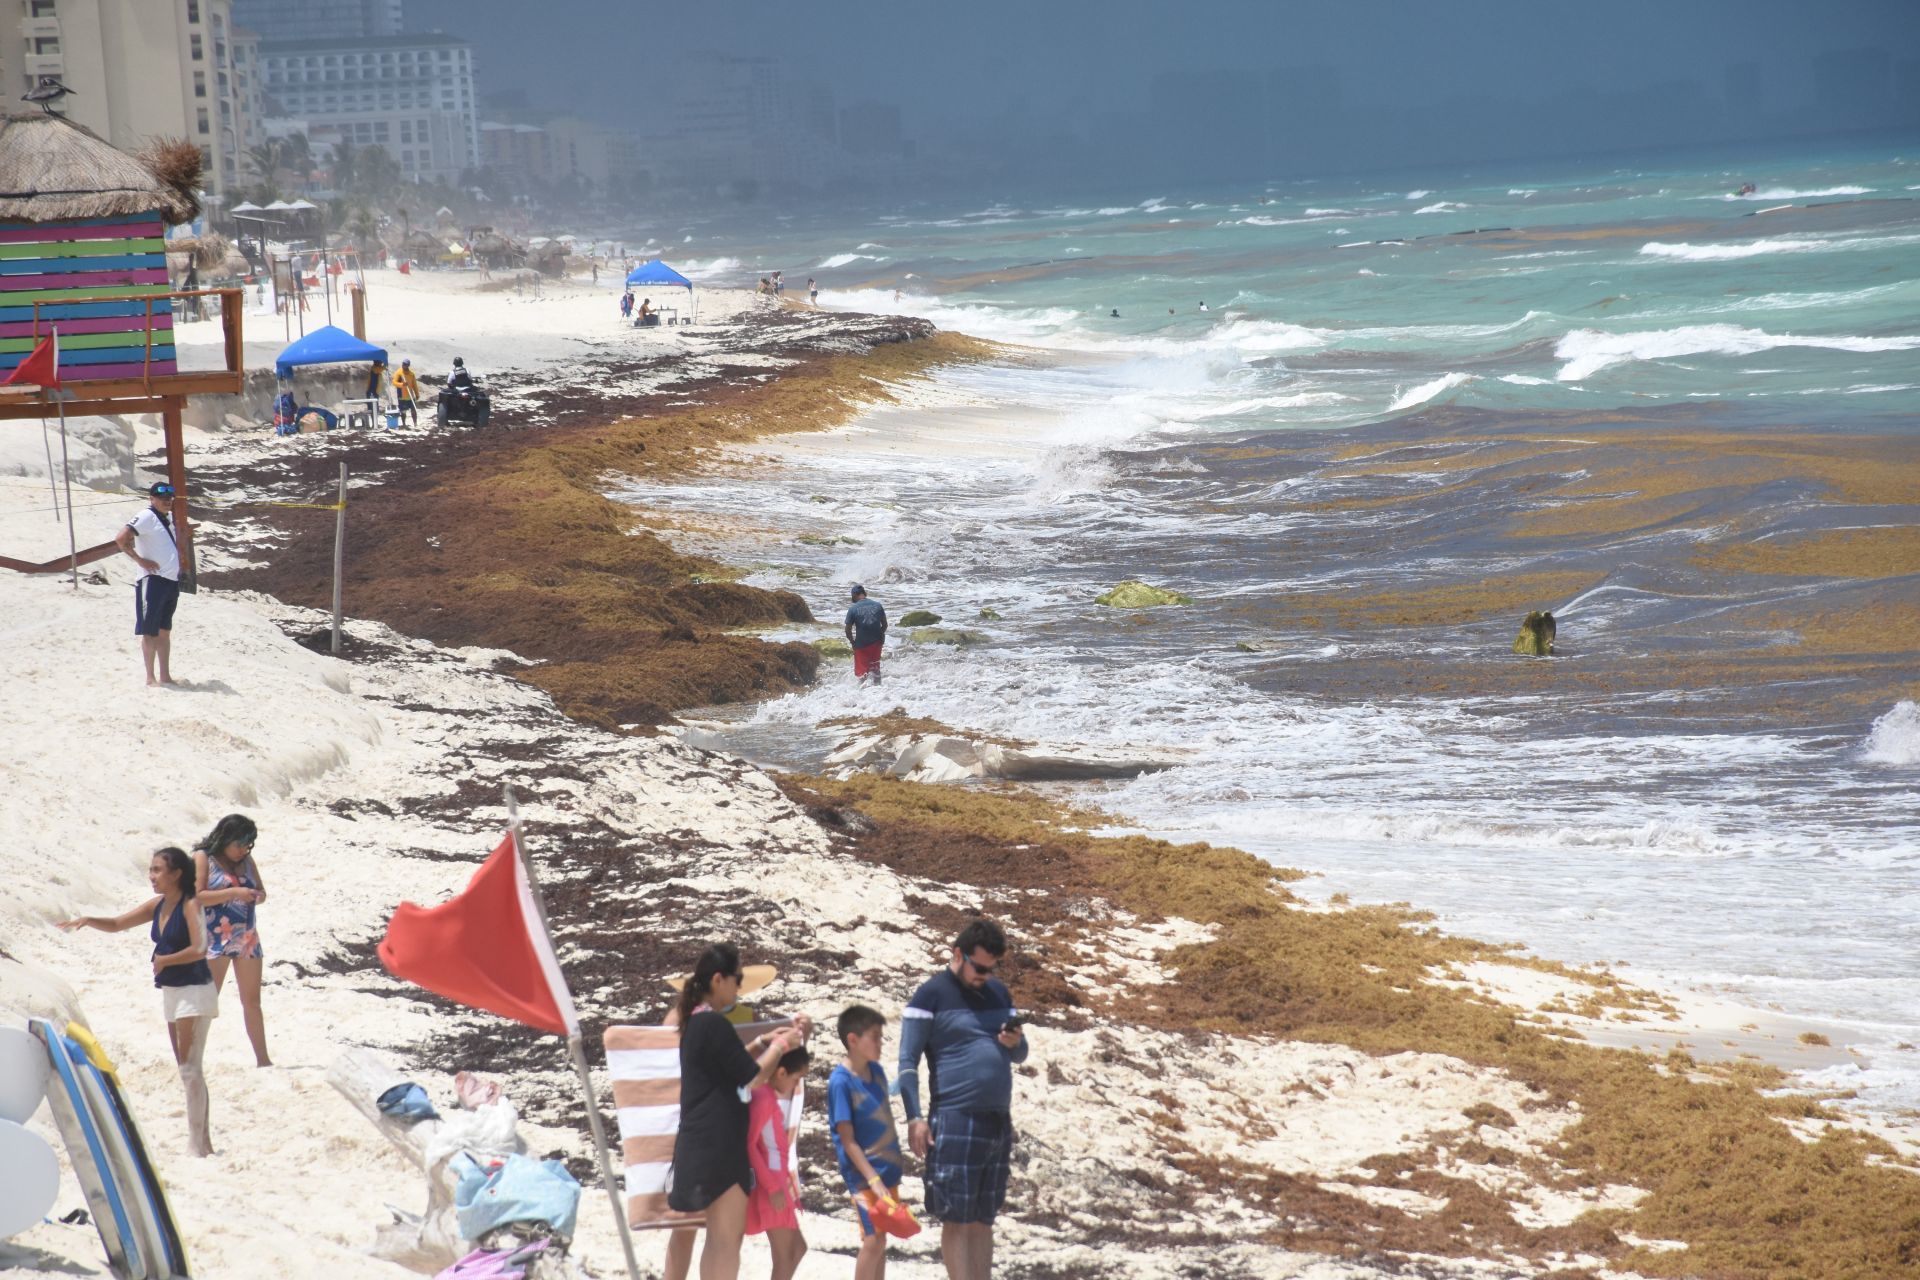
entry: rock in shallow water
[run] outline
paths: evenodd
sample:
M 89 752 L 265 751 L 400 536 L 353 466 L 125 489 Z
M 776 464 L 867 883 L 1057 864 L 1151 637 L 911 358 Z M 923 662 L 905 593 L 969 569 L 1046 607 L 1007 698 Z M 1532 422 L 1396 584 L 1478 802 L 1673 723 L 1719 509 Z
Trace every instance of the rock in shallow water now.
M 1513 652 L 1517 654 L 1546 657 L 1552 656 L 1557 626 L 1550 611 L 1533 611 L 1528 614 L 1523 621 L 1513 646 Z
M 921 627 L 910 632 L 910 638 L 917 643 L 941 644 L 957 646 L 983 645 L 991 642 L 991 637 L 981 632 L 957 628 Z
M 900 618 L 900 625 L 911 628 L 936 625 L 942 621 L 941 615 L 925 610 L 912 610 Z
M 1129 580 L 1120 583 L 1095 599 L 1097 604 L 1117 608 L 1138 608 L 1168 605 L 1185 605 L 1193 603 L 1191 597 L 1172 590 L 1155 587 L 1139 581 Z

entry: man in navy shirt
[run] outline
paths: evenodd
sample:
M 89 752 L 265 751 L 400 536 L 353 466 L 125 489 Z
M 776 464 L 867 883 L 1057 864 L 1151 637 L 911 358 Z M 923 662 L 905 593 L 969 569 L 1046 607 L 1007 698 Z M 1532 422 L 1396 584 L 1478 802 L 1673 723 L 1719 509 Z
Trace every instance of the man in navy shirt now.
M 884 608 L 876 601 L 868 599 L 863 585 L 855 583 L 851 589 L 852 603 L 845 616 L 845 634 L 853 652 L 855 676 L 863 684 L 870 674 L 874 685 L 881 684 L 880 659 L 888 624 Z
M 1012 1065 L 1026 1060 L 1029 1049 L 1008 989 L 994 974 L 1007 950 L 1006 936 L 996 923 L 978 918 L 963 928 L 953 946 L 949 965 L 920 986 L 903 1014 L 896 1085 L 909 1121 L 909 1146 L 924 1161 L 927 1210 L 942 1220 L 942 1255 L 950 1280 L 989 1280 L 992 1262 L 992 1225 L 1005 1197 L 1014 1134 L 1010 1119 Z M 917 1071 L 923 1054 L 928 1059 L 929 1104 L 923 1117 Z

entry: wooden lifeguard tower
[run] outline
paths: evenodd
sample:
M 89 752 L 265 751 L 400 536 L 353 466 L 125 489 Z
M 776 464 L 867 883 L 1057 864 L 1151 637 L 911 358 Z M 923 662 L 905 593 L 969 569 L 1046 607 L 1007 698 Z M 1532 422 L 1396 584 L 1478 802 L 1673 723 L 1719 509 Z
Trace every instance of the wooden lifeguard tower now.
M 163 423 L 168 477 L 174 488 L 174 515 L 185 561 L 191 552 L 181 415 L 187 396 L 240 393 L 244 379 L 241 289 L 172 291 L 165 259 L 165 229 L 193 217 L 193 197 L 167 184 L 140 160 L 113 147 L 89 130 L 55 114 L 11 114 L 0 121 L 0 378 L 13 371 L 55 327 L 59 328 L 59 390 L 29 385 L 0 388 L 0 420 L 50 417 L 61 411 L 76 415 L 160 414 Z M 181 371 L 173 330 L 175 298 L 217 297 L 225 338 L 220 368 Z M 0 566 L 28 573 L 66 570 L 72 557 L 38 565 L 0 555 Z M 117 550 L 111 542 L 79 551 L 78 564 L 104 558 Z

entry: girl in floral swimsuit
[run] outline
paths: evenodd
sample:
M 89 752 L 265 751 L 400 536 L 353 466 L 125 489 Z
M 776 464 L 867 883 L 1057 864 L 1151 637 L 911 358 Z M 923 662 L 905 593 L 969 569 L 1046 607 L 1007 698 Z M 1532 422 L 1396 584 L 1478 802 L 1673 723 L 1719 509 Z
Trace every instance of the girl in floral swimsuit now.
M 256 908 L 266 900 L 265 888 L 252 854 L 258 831 L 252 819 L 234 813 L 221 819 L 207 837 L 195 847 L 194 856 L 201 890 L 197 899 L 204 909 L 207 956 L 216 988 L 223 987 L 229 968 L 234 969 L 246 1027 L 259 1067 L 272 1066 L 268 1053 L 261 1002 L 264 956 L 256 922 Z

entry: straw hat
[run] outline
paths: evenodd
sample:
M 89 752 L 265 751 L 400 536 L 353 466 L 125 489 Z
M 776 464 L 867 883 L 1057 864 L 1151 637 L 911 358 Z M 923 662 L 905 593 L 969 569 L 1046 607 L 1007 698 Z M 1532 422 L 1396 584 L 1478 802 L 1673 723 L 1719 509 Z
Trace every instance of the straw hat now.
M 742 977 L 738 994 L 744 996 L 768 987 L 777 978 L 777 970 L 772 964 L 749 964 L 741 967 Z M 689 977 L 683 975 L 667 978 L 668 985 L 677 991 L 683 989 Z

